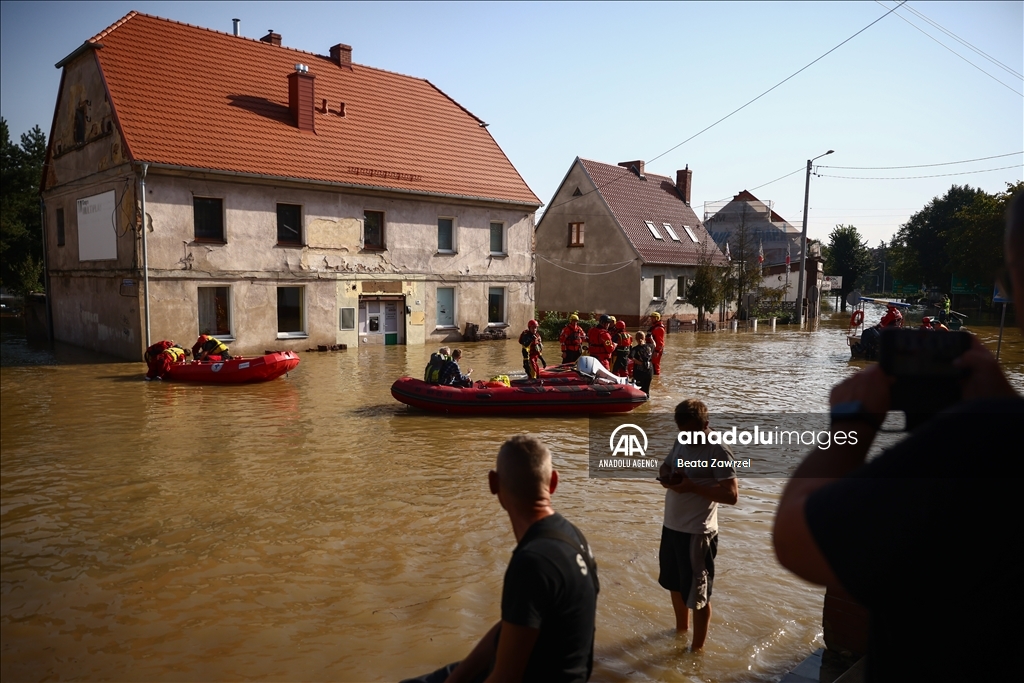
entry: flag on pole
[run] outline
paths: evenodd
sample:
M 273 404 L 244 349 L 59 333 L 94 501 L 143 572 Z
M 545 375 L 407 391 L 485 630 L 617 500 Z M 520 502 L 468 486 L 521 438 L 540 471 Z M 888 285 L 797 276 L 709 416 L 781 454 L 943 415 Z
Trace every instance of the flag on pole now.
M 758 263 L 760 264 L 764 262 L 764 258 L 763 245 L 759 239 L 759 242 Z
M 789 266 L 791 262 L 790 245 L 787 240 L 787 248 L 785 262 L 787 267 Z
M 726 242 L 725 251 L 725 256 L 727 260 L 731 262 L 731 258 L 730 247 L 728 242 Z

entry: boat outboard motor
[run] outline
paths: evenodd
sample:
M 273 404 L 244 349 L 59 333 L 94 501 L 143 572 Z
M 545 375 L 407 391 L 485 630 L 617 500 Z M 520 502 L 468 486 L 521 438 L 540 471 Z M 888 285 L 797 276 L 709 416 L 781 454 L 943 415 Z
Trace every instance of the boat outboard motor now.
M 576 362 L 576 371 L 584 378 L 592 382 L 599 379 L 618 384 L 626 384 L 626 378 L 617 376 L 613 374 L 594 356 L 581 356 Z

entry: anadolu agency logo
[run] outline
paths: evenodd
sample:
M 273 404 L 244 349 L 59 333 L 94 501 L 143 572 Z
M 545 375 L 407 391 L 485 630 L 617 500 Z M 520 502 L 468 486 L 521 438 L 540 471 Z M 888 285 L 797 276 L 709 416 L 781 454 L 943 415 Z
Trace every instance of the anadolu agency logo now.
M 599 459 L 598 468 L 625 469 L 640 469 L 644 470 L 652 468 L 657 469 L 658 465 L 657 460 L 645 458 L 649 443 L 646 432 L 637 424 L 628 423 L 617 426 L 612 432 L 609 438 L 609 449 L 611 457 Z

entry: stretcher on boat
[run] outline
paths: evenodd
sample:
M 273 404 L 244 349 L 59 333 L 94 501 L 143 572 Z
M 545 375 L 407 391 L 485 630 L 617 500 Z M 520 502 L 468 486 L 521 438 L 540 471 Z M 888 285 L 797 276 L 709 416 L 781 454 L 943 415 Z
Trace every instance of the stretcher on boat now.
M 398 401 L 414 407 L 430 411 L 466 415 L 569 415 L 628 412 L 647 401 L 645 393 L 631 384 L 608 384 L 600 382 L 588 383 L 577 376 L 566 376 L 551 380 L 516 380 L 509 386 L 495 386 L 491 383 L 477 382 L 472 387 L 464 388 L 432 384 L 410 377 L 403 377 L 395 381 L 391 389 L 392 396 Z
M 294 369 L 301 361 L 293 351 L 279 351 L 256 357 L 235 357 L 230 360 L 213 362 L 201 361 L 172 365 L 165 375 L 165 380 L 185 382 L 212 383 L 243 383 L 268 381 L 279 377 Z

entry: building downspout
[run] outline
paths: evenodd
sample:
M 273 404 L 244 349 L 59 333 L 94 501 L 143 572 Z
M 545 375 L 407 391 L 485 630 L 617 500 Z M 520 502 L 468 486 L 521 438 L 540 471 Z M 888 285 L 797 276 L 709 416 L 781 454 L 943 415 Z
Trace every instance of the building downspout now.
M 149 348 L 151 344 L 150 305 L 149 301 L 150 297 L 148 265 L 148 249 L 146 211 L 146 177 L 149 164 L 144 162 L 141 166 L 142 170 L 140 179 L 141 191 L 141 203 L 142 257 L 144 292 L 145 330 L 145 348 Z
M 50 274 L 48 265 L 47 246 L 45 211 L 45 201 L 40 197 L 40 213 L 43 253 L 44 281 L 44 290 L 46 305 L 47 340 L 51 345 L 54 340 L 53 323 L 50 292 Z

